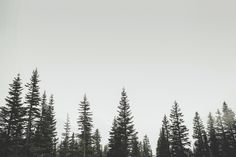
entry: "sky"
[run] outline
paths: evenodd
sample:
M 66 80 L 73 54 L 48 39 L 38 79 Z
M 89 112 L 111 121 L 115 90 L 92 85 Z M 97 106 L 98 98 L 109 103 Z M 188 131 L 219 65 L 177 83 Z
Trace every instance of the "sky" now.
M 86 1 L 74 0 L 0 0 L 0 106 L 4 105 L 9 86 L 15 76 L 20 72 L 23 84 L 29 82 L 33 70 L 37 67 L 40 77 L 40 93 L 54 94 L 58 134 L 61 135 L 67 112 L 69 114 L 73 131 L 77 132 L 78 105 L 86 93 L 91 106 L 94 128 L 99 128 L 102 136 L 102 143 L 107 144 L 113 119 L 117 114 L 122 88 L 126 88 L 127 93 L 134 119 L 135 127 L 141 140 L 145 134 L 149 136 L 153 151 L 155 149 L 161 123 L 164 113 L 169 116 L 171 107 L 174 101 L 178 102 L 184 114 L 185 123 L 189 129 L 192 137 L 192 123 L 194 114 L 197 110 L 206 125 L 208 112 L 215 113 L 217 108 L 221 108 L 223 101 L 227 102 L 232 109 L 236 112 L 236 18 L 235 1 L 203 0 L 144 1 L 136 0 L 102 1 L 90 0 Z

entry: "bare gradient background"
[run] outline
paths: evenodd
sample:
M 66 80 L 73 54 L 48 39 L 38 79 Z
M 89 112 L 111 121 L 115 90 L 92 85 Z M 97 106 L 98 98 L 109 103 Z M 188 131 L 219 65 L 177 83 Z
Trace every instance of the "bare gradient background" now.
M 61 134 L 67 113 L 70 114 L 73 131 L 77 131 L 78 104 L 86 92 L 91 105 L 95 128 L 99 128 L 101 132 L 103 145 L 107 143 L 113 117 L 117 114 L 117 108 L 120 98 L 121 87 L 126 87 L 134 117 L 135 127 L 139 132 L 140 140 L 146 133 L 151 141 L 153 150 L 156 146 L 156 142 L 164 113 L 169 115 L 172 104 L 176 100 L 180 105 L 185 116 L 186 123 L 192 135 L 192 121 L 195 111 L 199 111 L 205 123 L 209 111 L 215 113 L 216 109 L 221 107 L 224 100 L 236 111 L 236 5 L 235 1 L 203 0 L 144 1 L 136 0 L 115 1 L 85 0 L 0 0 L 0 106 L 5 103 L 4 99 L 8 91 L 8 85 L 16 74 L 20 73 L 24 84 L 29 81 L 33 69 L 37 67 L 39 71 L 41 91 L 46 90 L 48 94 L 53 93 L 55 97 L 55 105 L 58 133 Z

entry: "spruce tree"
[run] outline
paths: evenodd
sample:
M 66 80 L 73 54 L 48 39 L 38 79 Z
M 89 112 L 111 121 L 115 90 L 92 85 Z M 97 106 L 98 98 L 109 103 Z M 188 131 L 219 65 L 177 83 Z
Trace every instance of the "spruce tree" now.
M 165 133 L 165 129 L 162 127 L 161 131 L 160 129 L 160 134 L 158 139 L 156 151 L 156 157 L 170 157 L 171 153 L 170 155 L 169 143 Z
M 6 98 L 6 105 L 2 107 L 0 112 L 1 118 L 1 125 L 2 129 L 1 134 L 1 138 L 2 144 L 0 149 L 3 156 L 20 156 L 19 153 L 22 149 L 23 143 L 23 127 L 25 123 L 25 118 L 24 120 L 25 112 L 25 108 L 23 107 L 22 98 L 21 94 L 23 89 L 19 73 L 14 79 L 12 84 L 10 84 L 9 93 L 8 91 L 9 95 Z
M 67 114 L 67 118 L 64 126 L 64 131 L 66 131 L 62 133 L 62 139 L 63 139 L 61 143 L 60 144 L 59 153 L 60 157 L 68 157 L 69 155 L 69 149 L 70 133 L 70 128 L 71 130 L 70 125 L 69 114 Z
M 79 117 L 77 122 L 79 127 L 80 133 L 79 132 L 80 145 L 82 156 L 83 157 L 91 157 L 92 155 L 92 126 L 93 128 L 92 121 L 92 113 L 90 110 L 90 105 L 87 99 L 86 95 L 85 94 L 83 100 L 79 105 Z
M 113 121 L 112 128 L 111 127 L 109 142 L 108 147 L 109 149 L 107 155 L 109 157 L 120 157 L 122 154 L 120 150 L 121 150 L 121 138 L 118 128 L 117 118 L 115 117 Z
M 102 149 L 101 142 L 101 137 L 100 133 L 98 129 L 96 129 L 93 136 L 92 135 L 93 143 L 93 157 L 102 157 L 102 152 L 101 147 Z
M 209 141 L 210 153 L 212 157 L 219 157 L 219 152 L 218 147 L 219 149 L 219 144 L 217 138 L 215 127 L 215 122 L 214 118 L 210 112 L 208 116 L 207 127 L 207 133 Z
M 193 120 L 193 139 L 195 139 L 196 140 L 194 144 L 195 145 L 195 149 L 194 156 L 197 157 L 205 157 L 209 156 L 208 151 L 208 147 L 206 145 L 207 141 L 206 140 L 208 139 L 204 138 L 205 133 L 204 128 L 204 127 L 203 123 L 198 112 L 197 113 L 196 111 L 195 116 Z
M 77 157 L 79 152 L 79 151 L 78 148 L 79 150 L 77 139 L 76 141 L 75 133 L 72 133 L 72 135 L 69 142 L 69 157 Z
M 147 135 L 145 135 L 143 141 L 143 145 L 142 143 L 143 147 L 142 150 L 143 148 L 143 152 L 142 157 L 152 157 L 152 153 L 151 146 L 149 141 L 149 137 L 148 139 Z
M 224 125 L 226 139 L 229 146 L 229 151 L 227 155 L 230 156 L 234 156 L 236 153 L 236 132 L 235 128 L 236 124 L 235 118 L 235 114 L 232 110 L 232 109 L 228 107 L 228 106 L 225 101 L 223 104 L 222 113 L 223 111 L 222 119 L 223 123 L 223 127 Z
M 25 98 L 26 102 L 25 102 L 27 106 L 26 107 L 27 124 L 26 127 L 26 143 L 25 147 L 26 151 L 26 157 L 33 157 L 31 147 L 33 145 L 32 138 L 34 135 L 37 125 L 37 121 L 39 120 L 40 116 L 40 110 L 39 108 L 40 102 L 39 83 L 39 77 L 37 69 L 35 70 L 34 70 L 31 77 L 30 82 L 26 84 L 26 86 L 28 89 L 28 91 Z
M 131 150 L 130 157 L 141 157 L 141 152 L 139 147 L 139 143 L 137 135 L 137 133 L 135 133 L 132 138 L 131 143 Z
M 123 89 L 121 95 L 120 105 L 118 107 L 118 115 L 117 120 L 118 128 L 117 128 L 121 138 L 120 152 L 121 152 L 122 157 L 127 157 L 130 155 L 131 147 L 131 141 L 134 133 L 135 133 L 133 121 L 133 117 L 131 114 L 130 106 L 128 100 L 126 92 L 124 88 Z
M 171 152 L 173 157 L 183 157 L 187 156 L 186 153 L 188 151 L 190 144 L 188 136 L 188 130 L 186 126 L 184 124 L 183 115 L 180 108 L 179 109 L 179 105 L 175 102 L 171 110 L 170 119 L 171 123 L 170 128 L 171 130 L 170 134 Z

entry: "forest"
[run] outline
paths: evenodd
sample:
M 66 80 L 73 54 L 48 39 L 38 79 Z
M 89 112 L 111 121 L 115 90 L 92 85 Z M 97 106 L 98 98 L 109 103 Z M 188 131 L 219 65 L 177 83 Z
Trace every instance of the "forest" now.
M 174 102 L 170 115 L 164 115 L 160 128 L 160 132 L 154 152 L 151 147 L 147 134 L 141 139 L 138 138 L 138 130 L 136 130 L 126 90 L 122 89 L 121 94 L 121 98 L 118 106 L 118 110 L 113 121 L 112 126 L 109 131 L 110 136 L 106 145 L 101 145 L 101 137 L 99 129 L 93 128 L 93 120 L 89 102 L 85 94 L 79 105 L 77 124 L 78 125 L 77 132 L 71 132 L 70 120 L 69 115 L 65 118 L 64 131 L 59 139 L 57 133 L 54 105 L 54 96 L 45 93 L 40 93 L 40 88 L 39 84 L 40 80 L 38 70 L 34 69 L 29 81 L 26 85 L 22 85 L 20 74 L 17 74 L 13 80 L 9 85 L 9 92 L 6 93 L 5 104 L 1 104 L 0 113 L 0 156 L 5 157 L 236 157 L 236 121 L 234 112 L 225 101 L 220 108 L 214 113 L 209 113 L 206 127 L 204 125 L 198 112 L 195 113 L 192 125 L 194 133 L 190 133 L 185 124 L 184 115 L 178 102 Z M 26 95 L 22 95 L 22 90 L 26 90 Z M 194 139 L 190 142 L 190 135 Z

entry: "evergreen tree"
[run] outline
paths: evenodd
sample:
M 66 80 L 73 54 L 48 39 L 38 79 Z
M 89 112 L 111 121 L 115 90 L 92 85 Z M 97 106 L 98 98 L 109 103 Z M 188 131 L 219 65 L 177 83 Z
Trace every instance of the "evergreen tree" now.
M 120 157 L 122 154 L 120 150 L 121 150 L 121 138 L 118 128 L 117 118 L 115 117 L 113 121 L 112 127 L 110 133 L 109 143 L 108 147 L 109 149 L 107 155 L 109 157 Z
M 102 157 L 102 152 L 101 147 L 102 149 L 101 142 L 101 137 L 100 133 L 98 129 L 96 129 L 94 134 L 92 138 L 93 138 L 93 157 Z
M 215 127 L 215 121 L 211 113 L 209 113 L 208 118 L 207 127 L 207 131 L 209 142 L 210 149 L 210 153 L 212 157 L 219 157 L 219 152 L 218 147 L 219 149 L 219 144 L 217 139 Z
M 69 149 L 70 133 L 70 125 L 69 114 L 67 114 L 67 118 L 64 126 L 64 131 L 66 131 L 62 133 L 62 139 L 63 139 L 61 143 L 60 142 L 60 146 L 59 153 L 60 157 L 68 157 L 69 155 Z
M 137 133 L 135 133 L 132 138 L 131 143 L 131 150 L 130 157 L 141 157 L 141 152 L 139 148 L 139 143 L 137 135 Z
M 102 152 L 102 157 L 108 157 L 108 145 L 105 145 Z
M 188 136 L 188 130 L 186 126 L 184 125 L 183 114 L 182 114 L 178 104 L 175 102 L 171 110 L 170 118 L 171 124 L 170 128 L 171 130 L 170 139 L 172 156 L 175 157 L 185 157 L 188 150 L 188 148 L 190 145 L 189 139 Z
M 6 105 L 2 107 L 0 112 L 1 118 L 1 129 L 2 127 L 1 134 L 1 141 L 2 143 L 0 149 L 3 156 L 13 156 L 15 157 L 20 156 L 19 153 L 22 149 L 23 145 L 23 127 L 25 123 L 25 118 L 24 120 L 25 112 L 25 108 L 23 107 L 22 98 L 21 94 L 23 89 L 19 73 L 14 79 L 12 84 L 10 84 L 9 92 L 9 96 L 6 97 Z
M 149 137 L 148 139 L 147 135 L 145 135 L 143 141 L 143 152 L 142 157 L 152 157 L 152 152 L 150 142 L 149 141 Z
M 226 130 L 224 130 L 227 142 L 229 146 L 229 151 L 227 155 L 230 156 L 234 156 L 236 153 L 236 132 L 235 128 L 236 124 L 235 118 L 235 114 L 232 110 L 232 108 L 231 110 L 225 102 L 224 101 L 222 110 L 223 112 L 222 118 L 224 129 Z
M 82 100 L 79 106 L 79 117 L 77 122 L 79 127 L 80 133 L 79 132 L 80 146 L 82 154 L 82 157 L 91 157 L 92 155 L 92 133 L 91 133 L 93 125 L 92 124 L 92 113 L 90 110 L 90 105 L 87 99 L 86 95 L 84 95 L 83 102 Z
M 78 149 L 78 143 L 75 138 L 75 133 L 72 133 L 72 135 L 69 142 L 69 157 L 78 157 L 79 150 Z
M 218 146 L 219 151 L 219 155 L 223 157 L 227 157 L 229 156 L 228 152 L 229 154 L 229 146 L 226 136 L 225 129 L 223 123 L 221 112 L 218 110 L 217 109 L 216 116 L 216 136 L 219 143 L 219 148 Z
M 121 142 L 120 148 L 121 156 L 123 157 L 127 157 L 130 155 L 131 147 L 131 142 L 132 138 L 135 133 L 133 121 L 132 122 L 133 116 L 132 117 L 131 114 L 130 106 L 128 101 L 127 96 L 125 89 L 123 89 L 121 95 L 121 99 L 120 104 L 118 107 L 118 115 L 117 120 L 118 128 L 118 133 L 120 134 Z
M 195 144 L 194 142 L 195 148 L 194 156 L 197 157 L 205 157 L 209 156 L 207 148 L 209 148 L 206 145 L 207 141 L 204 141 L 208 139 L 204 138 L 205 133 L 203 123 L 200 117 L 198 111 L 197 113 L 196 111 L 195 116 L 193 120 L 193 138 L 196 139 Z
M 36 121 L 37 122 L 39 120 L 40 116 L 40 111 L 39 107 L 40 101 L 39 84 L 38 86 L 39 81 L 39 77 L 37 69 L 33 71 L 31 78 L 30 83 L 27 83 L 26 86 L 28 89 L 28 93 L 27 93 L 25 98 L 27 106 L 26 107 L 27 124 L 26 129 L 26 143 L 25 147 L 26 151 L 26 157 L 33 157 L 31 147 L 33 145 L 32 138 L 34 135 L 37 125 Z
M 160 129 L 160 134 L 158 139 L 156 153 L 156 157 L 170 157 L 171 153 L 170 155 L 169 143 L 165 133 L 165 129 L 162 127 L 161 131 Z

